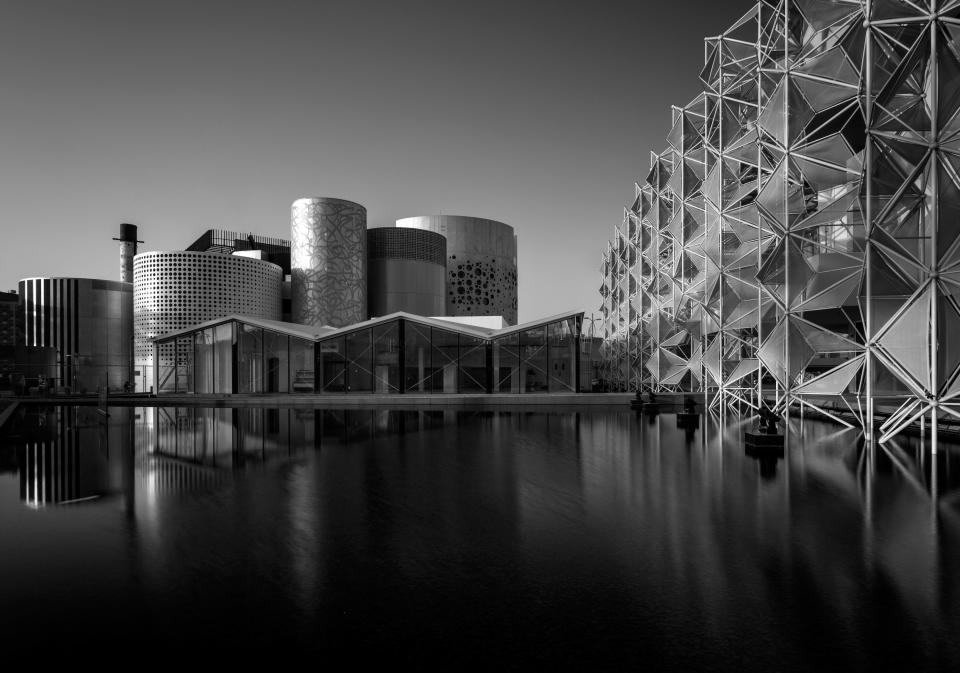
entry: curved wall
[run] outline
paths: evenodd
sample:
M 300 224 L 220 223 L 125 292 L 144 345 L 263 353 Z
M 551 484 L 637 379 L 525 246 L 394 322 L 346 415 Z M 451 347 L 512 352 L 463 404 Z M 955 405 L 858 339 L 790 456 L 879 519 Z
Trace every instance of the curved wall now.
M 446 316 L 477 316 L 500 315 L 511 325 L 517 323 L 517 244 L 513 228 L 505 223 L 482 218 L 452 215 L 410 217 L 397 220 L 396 227 L 423 229 L 444 235 L 447 241 Z
M 387 315 L 399 311 L 426 316 L 443 316 L 445 311 L 446 241 L 442 235 L 431 231 L 408 228 L 385 227 L 367 230 L 368 250 L 368 313 L 371 318 Z
M 367 319 L 367 261 L 366 210 L 363 206 L 350 201 L 333 198 L 302 198 L 293 202 L 291 210 L 291 274 L 292 278 L 291 315 L 292 322 L 308 325 L 342 327 Z
M 112 389 L 120 389 L 131 379 L 132 313 L 132 284 L 116 281 L 79 278 L 30 278 L 19 281 L 19 309 L 23 321 L 25 346 L 55 347 L 60 353 L 57 364 L 59 380 L 54 385 L 70 387 L 73 391 L 94 390 L 104 385 Z
M 281 268 L 269 262 L 245 257 L 207 252 L 176 251 L 172 252 L 147 252 L 136 255 L 134 259 L 133 310 L 135 367 L 142 372 L 138 382 L 139 389 L 149 389 L 153 384 L 153 338 L 216 318 L 237 314 L 275 320 L 281 320 L 281 288 L 283 277 Z

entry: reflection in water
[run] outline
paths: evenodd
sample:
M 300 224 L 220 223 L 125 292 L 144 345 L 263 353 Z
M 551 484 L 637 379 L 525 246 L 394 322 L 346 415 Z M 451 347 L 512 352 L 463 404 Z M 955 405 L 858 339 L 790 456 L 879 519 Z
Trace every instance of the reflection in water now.
M 86 407 L 70 409 L 59 407 L 34 414 L 22 414 L 14 423 L 13 447 L 8 448 L 8 454 L 15 457 L 13 464 L 19 474 L 20 496 L 25 503 L 33 507 L 55 504 L 72 504 L 115 494 L 123 450 L 130 446 L 129 431 L 131 427 L 130 410 L 117 410 L 115 414 L 106 418 L 94 408 Z
M 568 413 L 190 408 L 111 409 L 107 419 L 91 408 L 60 408 L 22 415 L 0 446 L 0 535 L 23 553 L 0 557 L 0 604 L 11 606 L 0 627 L 46 624 L 45 599 L 72 625 L 54 631 L 77 644 L 105 625 L 131 643 L 183 646 L 207 641 L 352 653 L 361 660 L 386 651 L 396 663 L 596 668 L 626 664 L 731 670 L 799 670 L 888 666 L 935 671 L 960 664 L 960 496 L 959 449 L 944 445 L 932 456 L 919 438 L 873 447 L 853 432 L 820 422 L 791 420 L 784 456 L 746 455 L 741 439 L 746 419 L 704 417 L 701 429 L 678 428 L 672 413 L 646 417 L 627 412 Z M 48 508 L 41 514 L 7 502 L 13 498 L 32 506 L 91 499 L 83 506 Z M 136 629 L 134 614 L 150 621 L 149 633 Z M 80 619 L 94 608 L 98 620 Z

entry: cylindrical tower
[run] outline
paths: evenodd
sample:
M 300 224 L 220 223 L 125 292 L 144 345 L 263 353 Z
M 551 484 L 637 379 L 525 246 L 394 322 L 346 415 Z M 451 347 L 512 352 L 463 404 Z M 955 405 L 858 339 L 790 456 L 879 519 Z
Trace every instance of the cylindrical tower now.
M 232 255 L 210 252 L 175 251 L 171 252 L 145 252 L 135 256 L 133 296 L 134 348 L 136 369 L 140 374 L 137 382 L 138 390 L 147 390 L 153 383 L 153 339 L 166 333 L 186 328 L 210 320 L 233 314 L 276 320 L 281 320 L 281 287 L 283 276 L 281 267 L 270 262 Z
M 397 220 L 397 227 L 424 229 L 445 235 L 447 243 L 446 316 L 502 316 L 508 324 L 516 324 L 518 303 L 517 286 L 517 243 L 513 228 L 504 223 L 487 219 L 453 215 L 411 217 Z
M 91 391 L 104 387 L 115 390 L 123 389 L 131 381 L 132 285 L 107 279 L 61 278 L 30 278 L 19 281 L 20 310 L 24 329 L 24 345 L 39 347 L 54 347 L 57 351 L 57 369 L 55 385 L 69 388 L 75 391 Z
M 400 311 L 423 316 L 445 316 L 446 240 L 443 235 L 432 231 L 409 228 L 386 227 L 367 230 L 368 270 L 368 317 L 378 317 Z
M 127 283 L 133 283 L 133 259 L 137 252 L 137 226 L 129 223 L 122 223 L 120 226 L 120 233 L 119 237 L 114 239 L 120 242 L 121 281 Z
M 367 263 L 366 208 L 356 203 L 338 198 L 302 198 L 293 202 L 291 212 L 291 230 L 292 322 L 308 325 L 342 327 L 367 319 Z

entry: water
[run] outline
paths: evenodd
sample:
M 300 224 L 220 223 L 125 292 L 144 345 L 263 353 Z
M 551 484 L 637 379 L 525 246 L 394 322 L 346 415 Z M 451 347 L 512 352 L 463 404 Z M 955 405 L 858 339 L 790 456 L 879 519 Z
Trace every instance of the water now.
M 911 440 L 869 452 L 853 432 L 818 422 L 795 423 L 785 459 L 760 461 L 745 455 L 735 419 L 702 432 L 678 430 L 671 414 L 652 421 L 627 412 L 304 411 L 281 409 L 112 409 L 106 420 L 94 408 L 62 408 L 22 414 L 0 448 L 0 659 L 24 652 L 45 661 L 131 653 L 150 663 L 168 657 L 183 664 L 186 651 L 237 663 L 264 652 L 280 660 L 315 652 L 317 662 L 386 663 L 392 667 L 454 670 L 460 668 L 602 670 L 646 666 L 653 670 L 957 670 L 960 657 L 960 450 L 944 446 L 934 460 Z

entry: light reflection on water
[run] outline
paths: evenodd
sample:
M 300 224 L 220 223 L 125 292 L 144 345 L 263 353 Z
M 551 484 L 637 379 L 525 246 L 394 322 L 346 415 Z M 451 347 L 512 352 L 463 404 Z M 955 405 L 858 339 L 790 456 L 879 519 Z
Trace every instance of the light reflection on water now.
M 114 408 L 105 419 L 94 408 L 57 408 L 19 416 L 0 450 L 0 575 L 1 627 L 27 649 L 53 638 L 81 652 L 106 631 L 129 646 L 163 643 L 167 650 L 200 643 L 252 650 L 350 652 L 357 662 L 378 655 L 399 664 L 583 668 L 635 664 L 719 670 L 865 669 L 882 665 L 931 670 L 960 666 L 960 474 L 957 447 L 945 446 L 933 457 L 914 438 L 872 450 L 853 432 L 826 423 L 791 421 L 790 444 L 783 459 L 751 458 L 741 446 L 742 421 L 730 417 L 693 431 L 677 428 L 672 414 L 649 419 L 626 412 L 559 413 L 353 410 Z

